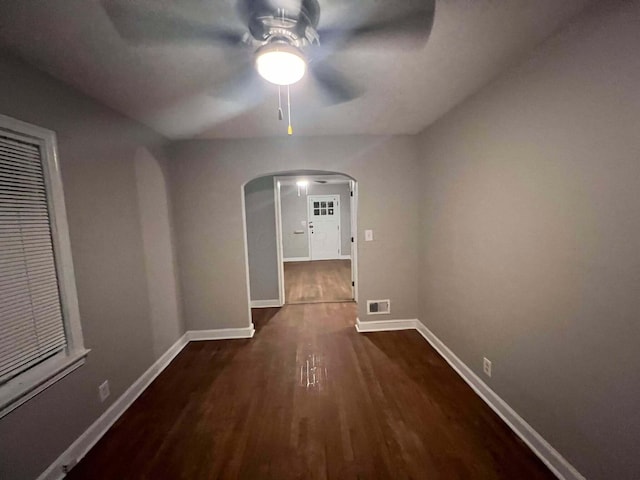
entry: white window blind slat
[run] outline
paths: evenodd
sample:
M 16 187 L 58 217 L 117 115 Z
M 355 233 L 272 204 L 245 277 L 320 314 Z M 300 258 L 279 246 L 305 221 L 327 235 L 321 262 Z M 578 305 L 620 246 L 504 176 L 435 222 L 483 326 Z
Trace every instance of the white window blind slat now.
M 39 160 L 39 146 L 32 144 L 16 141 L 12 139 L 3 136 L 0 140 L 0 146 L 6 149 L 19 152 L 24 155 L 34 155 Z
M 14 165 L 25 170 L 28 169 L 31 164 L 31 158 L 19 152 L 8 149 L 4 149 L 0 146 L 0 153 L 7 161 L 2 163 L 8 168 Z M 33 170 L 37 170 L 37 168 L 33 168 Z
M 12 355 L 5 358 L 0 359 L 0 365 L 3 365 L 0 369 L 0 375 L 5 377 L 9 376 L 13 376 L 18 373 L 16 370 L 22 365 L 31 365 L 37 361 L 41 354 L 40 354 L 37 343 L 34 338 L 34 341 L 23 348 L 15 349 L 12 353 Z
M 9 348 L 4 348 L 7 346 L 16 351 L 20 350 L 24 350 L 28 345 L 33 345 L 37 347 L 35 328 L 35 325 L 31 325 L 29 329 L 25 327 L 18 329 L 17 328 L 12 330 L 12 335 L 14 336 L 14 340 L 10 343 L 6 340 L 0 342 L 0 348 L 9 352 Z
M 8 224 L 0 224 L 0 236 L 5 235 L 12 235 L 18 232 L 26 232 L 26 233 L 38 231 L 39 232 L 50 231 L 50 227 L 45 223 L 41 225 L 21 225 L 19 229 L 16 229 L 15 227 Z
M 45 281 L 51 277 L 52 275 L 46 265 L 43 269 L 39 269 L 35 267 L 32 268 L 28 278 L 33 282 L 41 281 Z M 15 279 L 20 277 L 23 270 L 19 269 L 16 267 L 7 268 L 7 275 L 3 275 L 3 277 L 0 281 L 0 288 L 6 284 L 14 281 Z
M 16 352 L 25 351 L 32 349 L 37 349 L 37 338 L 35 329 L 35 325 L 32 324 L 30 329 L 23 329 L 19 331 L 16 331 L 15 341 L 11 343 L 3 342 L 3 353 L 0 359 L 6 359 L 14 357 Z
M 65 348 L 66 341 L 51 232 L 49 206 L 46 194 L 46 180 L 41 158 L 39 145 L 0 134 L 0 300 L 0 327 L 2 334 L 0 345 L 0 383 L 7 381 L 32 366 Z
M 30 355 L 37 352 L 38 347 L 37 338 L 35 330 L 35 324 L 30 331 L 25 331 L 21 337 L 17 338 L 15 342 L 7 345 L 7 347 L 3 348 L 3 352 L 0 358 L 0 365 L 3 365 L 3 368 L 6 368 L 7 364 L 18 360 L 21 352 L 25 355 Z
M 4 307 L 1 314 L 4 318 L 4 327 L 7 328 L 13 323 L 22 321 L 26 318 L 32 318 L 32 320 L 38 322 L 41 318 L 45 318 L 49 312 L 60 312 L 60 307 L 57 299 L 52 298 L 36 303 L 30 298 L 12 303 L 10 306 Z M 33 318 L 33 315 L 37 315 L 37 318 Z
M 12 200 L 30 202 L 43 200 L 45 198 L 45 194 L 40 192 L 31 192 L 2 190 L 0 193 L 0 199 L 5 200 Z
M 59 349 L 63 344 L 65 338 L 63 332 L 53 332 L 48 335 L 45 342 L 39 340 L 34 326 L 31 331 L 26 332 L 13 343 L 8 345 L 4 353 L 0 359 L 0 365 L 3 365 L 3 369 L 8 367 L 11 364 L 20 364 L 20 356 L 29 357 L 24 359 L 25 362 L 31 361 L 31 356 L 37 356 L 39 352 L 47 352 L 54 349 Z
M 10 344 L 17 342 L 19 338 L 29 335 L 35 334 L 35 328 L 37 324 L 33 323 L 28 323 L 24 321 L 25 317 L 18 317 L 14 322 L 9 324 L 7 331 L 11 332 L 12 340 L 6 339 L 0 340 L 0 345 Z M 53 325 L 56 321 L 56 316 L 60 317 L 59 312 L 52 311 L 41 319 L 41 324 L 46 328 L 49 324 Z
M 17 285 L 8 285 L 7 287 L 0 289 L 0 301 L 3 305 L 11 303 L 20 299 L 21 298 L 28 298 L 28 296 L 24 295 L 24 285 L 26 282 L 26 276 L 25 279 L 15 283 Z
M 14 158 L 16 158 L 26 164 L 34 164 L 37 166 L 40 161 L 40 155 L 39 150 L 28 151 L 20 148 L 21 147 L 13 147 L 9 146 L 0 139 L 0 151 L 3 152 L 3 156 Z
M 22 258 L 24 262 L 29 261 L 36 262 L 40 259 L 50 259 L 51 249 L 46 246 L 41 246 L 37 243 L 29 245 L 25 242 L 20 245 L 19 240 L 14 242 L 0 242 L 0 248 L 7 249 L 0 256 L 0 261 L 7 263 L 11 263 L 16 261 L 16 259 Z M 21 258 L 20 254 L 23 254 Z
M 34 185 L 37 187 L 44 188 L 45 186 L 43 179 L 38 176 L 38 172 L 26 169 L 22 169 L 15 167 L 9 168 L 5 167 L 0 169 L 0 181 L 10 185 L 18 184 L 27 186 Z
M 19 200 L 23 199 L 40 201 L 38 200 L 45 197 L 44 193 L 39 192 L 17 191 L 13 192 L 9 191 L 4 191 L 4 190 L 0 192 L 0 199 L 8 199 L 6 200 L 15 199 Z
M 38 175 L 39 172 L 37 168 L 33 168 L 28 164 L 24 164 L 24 168 L 20 165 L 19 160 L 15 159 L 13 163 L 10 164 L 6 163 L 0 166 L 0 177 L 7 181 L 11 182 L 14 175 L 17 180 L 25 180 L 32 183 L 44 185 L 44 181 L 41 176 Z
M 53 347 L 47 350 L 39 349 L 31 351 L 28 357 L 23 351 L 22 355 L 17 356 L 15 361 L 11 363 L 7 363 L 5 368 L 0 371 L 0 378 L 10 379 L 16 376 L 23 371 L 41 362 L 63 350 L 65 346 L 56 346 L 58 347 Z
M 12 336 L 16 339 L 22 336 L 26 333 L 32 332 L 37 323 L 31 322 L 26 322 L 24 318 L 29 318 L 27 314 L 20 317 L 9 317 L 7 325 L 7 331 L 10 331 Z M 49 312 L 41 314 L 40 323 L 45 327 L 50 324 L 54 324 L 56 321 L 56 317 L 60 317 L 60 310 L 53 310 Z M 13 340 L 3 338 L 0 342 L 0 345 L 11 343 Z

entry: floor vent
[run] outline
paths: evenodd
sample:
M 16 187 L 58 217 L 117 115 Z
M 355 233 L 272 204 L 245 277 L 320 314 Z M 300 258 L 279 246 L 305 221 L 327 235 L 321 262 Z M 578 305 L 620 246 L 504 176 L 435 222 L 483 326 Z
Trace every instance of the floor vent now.
M 390 299 L 384 300 L 367 300 L 367 314 L 390 314 Z

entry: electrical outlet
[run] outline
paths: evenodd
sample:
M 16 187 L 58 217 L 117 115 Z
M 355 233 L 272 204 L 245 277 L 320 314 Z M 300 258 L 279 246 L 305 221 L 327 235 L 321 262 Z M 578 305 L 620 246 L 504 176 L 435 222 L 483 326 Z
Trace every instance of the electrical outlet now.
M 373 241 L 373 230 L 365 230 L 365 241 Z
M 62 472 L 65 474 L 69 473 L 73 467 L 77 464 L 77 459 L 73 459 L 69 461 L 69 463 L 62 465 Z
M 492 375 L 492 362 L 485 357 L 483 359 L 483 370 L 485 374 L 489 377 L 493 376 Z
M 103 402 L 109 397 L 110 393 L 109 384 L 108 380 L 106 380 L 98 387 L 99 393 L 99 397 L 101 401 L 102 402 Z

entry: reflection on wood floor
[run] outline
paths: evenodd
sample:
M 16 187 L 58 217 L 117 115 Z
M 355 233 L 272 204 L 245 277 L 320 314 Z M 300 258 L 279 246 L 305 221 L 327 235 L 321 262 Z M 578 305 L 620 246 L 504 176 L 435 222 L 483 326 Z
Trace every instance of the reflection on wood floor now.
M 318 261 L 284 262 L 285 299 L 287 304 L 338 302 L 353 301 L 351 282 L 351 260 L 319 260 Z
M 256 333 L 253 339 L 190 342 L 68 476 L 68 480 L 183 479 L 270 479 L 274 480 L 305 479 L 432 479 L 436 480 L 503 479 L 551 480 L 555 478 L 544 466 L 415 330 L 358 334 L 354 327 L 357 306 L 352 303 L 326 303 L 253 310 Z

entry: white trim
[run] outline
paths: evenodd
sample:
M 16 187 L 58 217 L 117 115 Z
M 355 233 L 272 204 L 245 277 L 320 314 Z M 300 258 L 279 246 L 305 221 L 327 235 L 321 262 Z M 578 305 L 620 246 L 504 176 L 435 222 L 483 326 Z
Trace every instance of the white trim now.
M 255 300 L 251 301 L 251 308 L 262 308 L 281 307 L 282 305 L 279 299 L 273 299 L 269 300 Z
M 311 258 L 307 256 L 308 257 L 295 257 L 283 258 L 283 262 L 294 262 L 311 261 Z
M 351 256 L 352 291 L 354 300 L 357 304 L 359 300 L 358 293 L 359 284 L 358 279 L 358 182 L 353 180 L 352 180 L 350 184 L 352 196 L 350 193 L 350 227 L 351 235 L 354 240 L 351 244 L 350 250 Z
M 390 331 L 416 329 L 416 322 L 419 320 L 413 319 L 404 319 L 361 322 L 359 318 L 357 318 L 355 327 L 358 332 L 363 333 L 369 332 Z
M 278 279 L 278 288 L 279 304 L 284 306 L 285 300 L 284 268 L 283 261 L 283 257 L 282 224 L 281 202 L 280 189 L 280 183 L 274 175 L 273 179 L 274 187 L 274 194 L 276 238 L 277 267 Z
M 351 260 L 351 255 L 340 255 L 338 258 L 338 259 L 343 260 Z
M 37 480 L 59 480 L 65 476 L 63 469 L 65 465 L 73 465 L 83 458 L 87 453 L 154 380 L 170 363 L 180 352 L 188 342 L 186 334 L 177 341 L 146 371 L 80 436 L 39 476 Z
M 584 476 L 574 467 L 529 424 L 486 384 L 433 333 L 420 320 L 397 320 L 366 322 L 361 322 L 357 319 L 356 328 L 357 332 L 370 332 L 390 330 L 402 330 L 415 328 L 473 390 L 511 429 L 555 475 L 559 480 L 585 480 Z
M 320 175 L 296 175 L 287 177 L 283 177 L 281 181 L 283 185 L 296 185 L 298 181 L 302 179 L 302 177 L 309 182 L 308 187 L 317 186 L 340 184 L 345 184 L 349 183 L 350 179 L 348 178 L 340 178 L 336 179 L 335 176 L 344 176 L 344 174 L 338 173 L 330 173 L 332 174 Z M 327 183 L 318 184 L 314 182 L 317 180 L 323 180 Z
M 249 261 L 248 246 L 247 220 L 246 213 L 245 184 L 240 187 L 241 191 L 241 204 L 243 232 L 244 259 L 245 267 L 246 294 L 247 318 L 249 324 L 252 325 L 251 298 L 250 273 Z
M 253 338 L 255 331 L 253 323 L 251 323 L 249 327 L 241 328 L 230 328 L 206 330 L 191 330 L 186 332 L 186 337 L 188 341 L 216 340 L 231 339 L 240 339 Z

